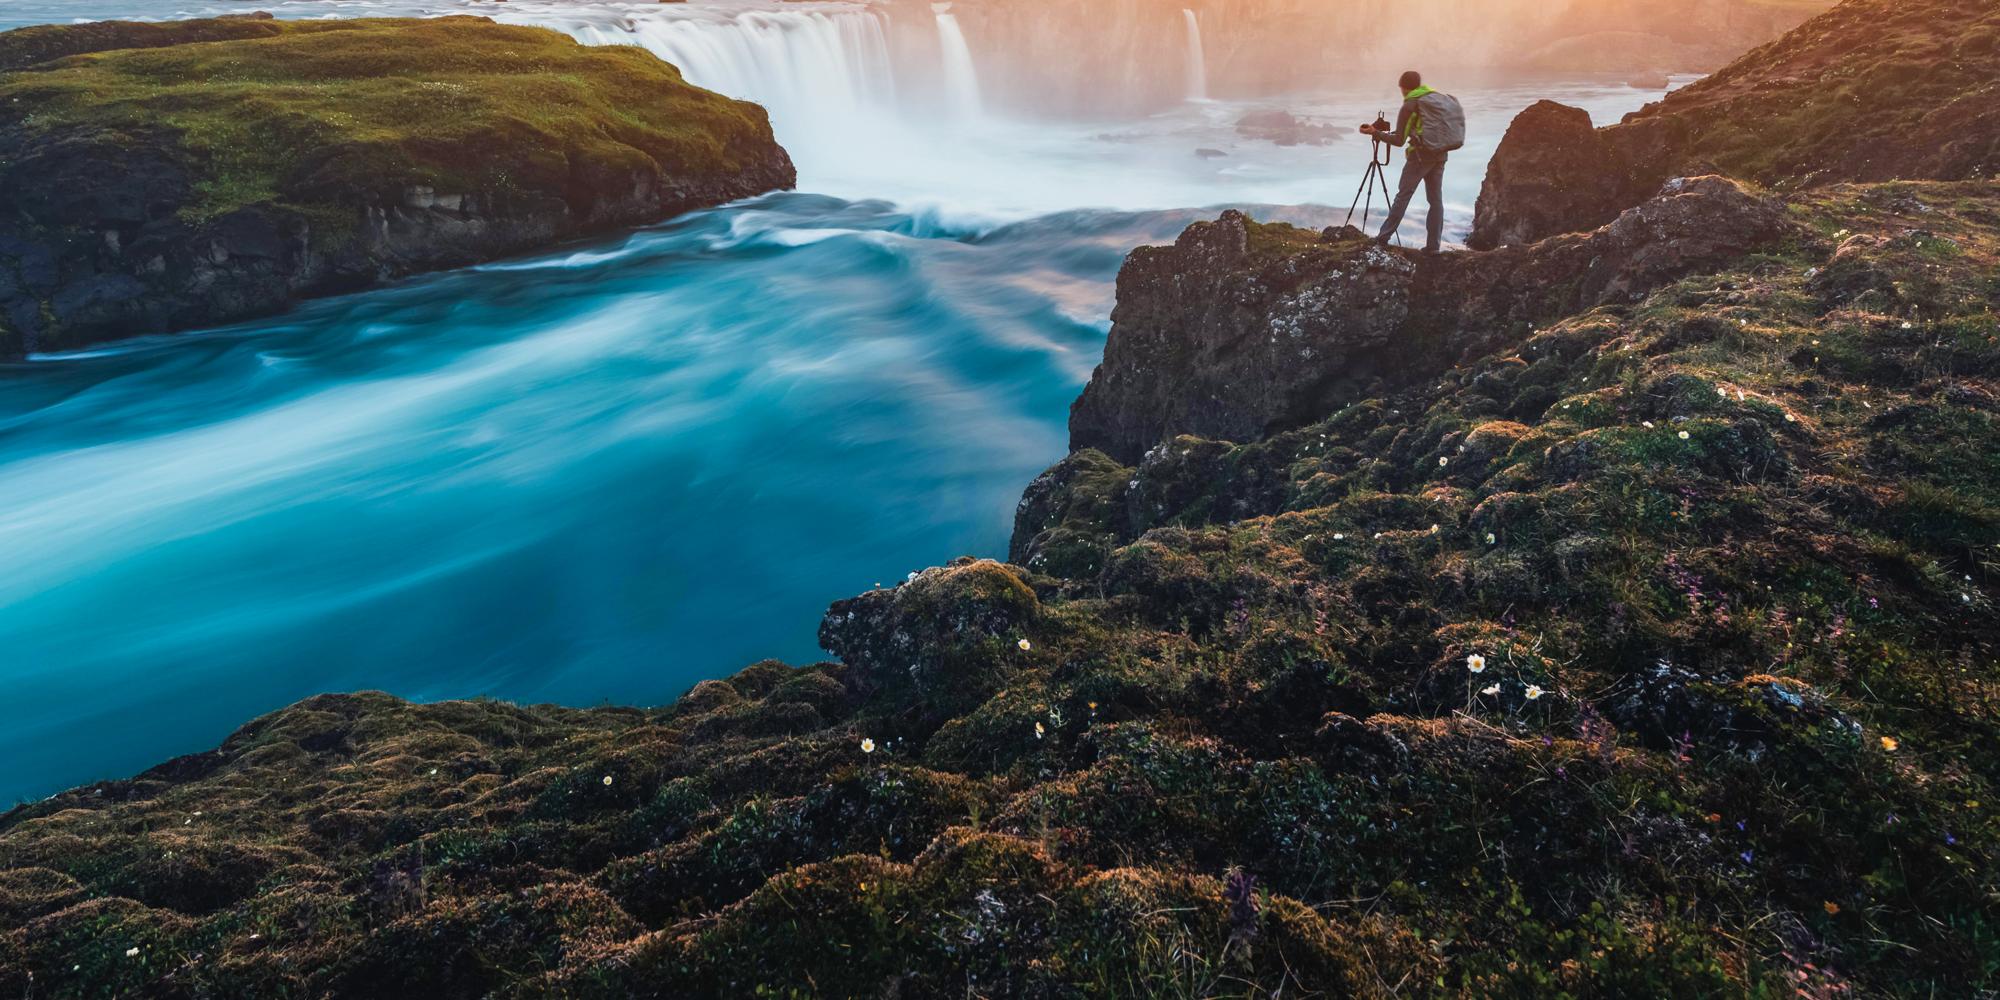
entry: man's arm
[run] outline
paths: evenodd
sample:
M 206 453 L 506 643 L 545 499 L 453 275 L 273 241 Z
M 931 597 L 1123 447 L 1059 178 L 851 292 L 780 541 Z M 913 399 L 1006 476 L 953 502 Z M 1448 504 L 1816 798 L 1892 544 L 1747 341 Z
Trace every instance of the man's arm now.
M 1393 133 L 1384 137 L 1384 140 L 1395 146 L 1403 146 L 1409 137 L 1408 132 L 1409 123 L 1417 113 L 1418 103 L 1413 100 L 1406 100 L 1400 107 L 1395 123 Z

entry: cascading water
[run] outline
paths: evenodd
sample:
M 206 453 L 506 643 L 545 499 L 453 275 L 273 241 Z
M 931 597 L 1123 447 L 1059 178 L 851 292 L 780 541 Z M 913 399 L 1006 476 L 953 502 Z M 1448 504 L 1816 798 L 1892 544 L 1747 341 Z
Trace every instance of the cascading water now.
M 864 10 L 734 11 L 692 9 L 667 16 L 633 16 L 608 25 L 598 18 L 554 22 L 580 40 L 594 44 L 636 44 L 680 68 L 688 82 L 765 106 L 789 149 L 844 142 L 859 119 L 892 113 L 898 102 L 896 77 L 880 15 Z M 551 18 L 534 10 L 512 20 L 545 25 Z
M 970 47 L 955 16 L 950 13 L 948 4 L 934 5 L 948 114 L 955 122 L 964 123 L 977 119 L 982 111 L 982 101 L 977 73 Z
M 1187 95 L 1190 100 L 1199 101 L 1208 99 L 1206 60 L 1198 18 L 1193 9 L 1183 9 L 1187 38 Z

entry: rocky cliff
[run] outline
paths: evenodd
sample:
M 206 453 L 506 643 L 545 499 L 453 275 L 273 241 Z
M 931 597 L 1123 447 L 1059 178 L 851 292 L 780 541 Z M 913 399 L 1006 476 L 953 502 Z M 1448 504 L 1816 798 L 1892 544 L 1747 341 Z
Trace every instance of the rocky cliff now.
M 1356 229 L 1309 232 L 1255 223 L 1236 211 L 1187 230 L 1173 246 L 1134 250 L 1118 277 L 1118 301 L 1103 363 L 1071 408 L 1071 450 L 1094 448 L 1129 463 L 1163 440 L 1184 434 L 1248 442 L 1299 425 L 1361 398 L 1409 386 L 1519 337 L 1534 324 L 1609 303 L 1630 303 L 1668 282 L 1798 234 L 1780 205 L 1719 176 L 1677 180 L 1598 231 L 1483 255 L 1450 255 L 1422 261 L 1374 245 Z
M 1116 393 L 1144 414 L 1121 422 L 1094 387 L 1104 449 L 1081 447 L 1026 488 L 1008 563 L 963 558 L 833 605 L 820 625 L 829 663 L 757 664 L 658 709 L 407 703 L 381 694 L 323 695 L 251 722 L 217 748 L 0 815 L 0 994 L 36 996 L 723 996 L 1958 997 L 2000 989 L 1993 900 L 2000 897 L 2000 630 L 1993 613 L 2000 514 L 2000 188 L 1986 181 L 1835 184 L 1771 195 L 1703 177 L 1663 188 L 1601 230 L 1504 251 L 1419 263 L 1354 240 L 1226 217 L 1134 258 L 1121 282 Z M 1150 380 L 1175 381 L 1199 404 L 1178 404 Z
M 289 22 L 250 17 L 158 25 L 117 23 L 31 28 L 0 34 L 0 358 L 134 335 L 198 327 L 281 310 L 298 298 L 356 289 L 405 275 L 518 253 L 584 233 L 637 224 L 793 184 L 795 174 L 760 108 L 688 86 L 675 69 L 636 49 L 584 47 L 554 32 L 497 25 L 479 18 Z
M 1781 189 L 1898 178 L 1954 180 L 2000 176 L 2000 6 L 1986 0 L 1850 0 L 1724 68 L 1607 128 L 1595 129 L 1584 111 L 1544 101 L 1515 120 L 1498 149 L 1482 189 L 1469 246 L 1485 249 L 1603 225 L 1674 177 L 1713 171 Z

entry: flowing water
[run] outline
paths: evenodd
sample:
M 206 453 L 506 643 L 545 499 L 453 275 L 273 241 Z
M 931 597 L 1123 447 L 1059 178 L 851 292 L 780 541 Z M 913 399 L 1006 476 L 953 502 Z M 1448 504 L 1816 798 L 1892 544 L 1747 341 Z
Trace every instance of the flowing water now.
M 246 719 L 317 691 L 381 688 L 409 697 L 656 703 L 759 658 L 816 659 L 815 625 L 827 602 L 960 554 L 1003 555 L 1020 487 L 1064 452 L 1066 408 L 1098 360 L 1122 254 L 1235 203 L 1314 226 L 1339 221 L 1367 158 L 1363 143 L 1287 148 L 1237 137 L 1233 121 L 1255 107 L 1361 122 L 1394 95 L 1356 88 L 1249 101 L 1193 101 L 1146 116 L 996 113 L 981 86 L 982 39 L 948 6 L 933 10 L 929 55 L 900 56 L 897 26 L 870 7 L 775 2 L 599 5 L 518 2 L 477 8 L 503 21 L 550 25 L 591 43 L 642 45 L 681 66 L 691 81 L 765 104 L 800 168 L 800 192 L 770 195 L 614 238 L 309 304 L 281 317 L 0 366 L 0 797 L 37 795 L 209 746 Z M 1455 230 L 1463 228 L 1490 150 L 1513 112 L 1544 95 L 1589 107 L 1600 119 L 1637 106 L 1647 95 L 1614 85 L 1527 81 L 1460 91 L 1480 137 L 1447 171 Z M 166 18 L 223 11 L 175 0 L 8 0 L 0 25 L 111 16 Z M 471 6 L 309 2 L 274 6 L 282 16 L 455 12 Z
M 1183 9 L 1187 43 L 1186 60 L 1187 98 L 1194 101 L 1206 100 L 1208 96 L 1206 57 L 1200 31 L 1198 16 L 1193 9 Z

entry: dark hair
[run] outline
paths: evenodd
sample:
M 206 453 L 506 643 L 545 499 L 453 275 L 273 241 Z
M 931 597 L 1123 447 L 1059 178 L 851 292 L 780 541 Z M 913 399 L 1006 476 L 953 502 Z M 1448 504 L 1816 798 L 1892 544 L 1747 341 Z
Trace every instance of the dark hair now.
M 1413 90 L 1422 85 L 1422 78 L 1419 72 L 1413 70 L 1403 73 L 1399 81 L 1399 87 L 1404 93 Z

